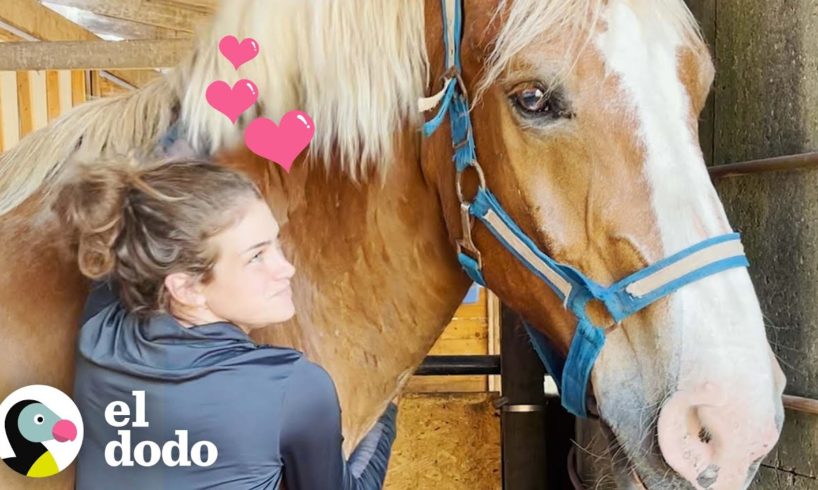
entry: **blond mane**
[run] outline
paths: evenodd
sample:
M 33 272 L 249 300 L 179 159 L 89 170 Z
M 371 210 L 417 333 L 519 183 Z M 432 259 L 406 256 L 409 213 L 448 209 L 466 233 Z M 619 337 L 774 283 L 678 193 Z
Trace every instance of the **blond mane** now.
M 213 151 L 241 140 L 243 127 L 259 114 L 277 121 L 289 110 L 305 110 L 315 120 L 316 132 L 310 150 L 311 156 L 341 168 L 354 179 L 359 179 L 373 164 L 382 174 L 389 165 L 395 133 L 407 124 L 418 124 L 417 99 L 423 94 L 427 69 L 423 2 L 386 0 L 304 1 L 245 0 L 240 8 L 233 2 L 224 2 L 209 31 L 202 37 L 195 56 L 188 66 L 176 71 L 185 78 L 181 117 L 188 139 L 195 149 Z M 255 111 L 248 111 L 236 126 L 204 102 L 203 93 L 213 80 L 223 80 L 231 84 L 242 78 L 252 80 L 259 88 L 259 104 Z M 234 34 L 239 39 L 251 37 L 260 45 L 260 55 L 237 70 L 216 49 L 220 37 Z
M 223 3 L 208 29 L 200 37 L 196 50 L 165 77 L 133 93 L 86 103 L 29 136 L 0 156 L 0 216 L 9 212 L 40 189 L 49 197 L 67 163 L 81 154 L 93 158 L 106 154 L 152 150 L 174 122 L 179 122 L 181 133 L 195 149 L 209 154 L 241 142 L 244 127 L 259 114 L 277 121 L 289 110 L 305 110 L 315 120 L 316 132 L 309 150 L 311 160 L 338 167 L 356 181 L 371 172 L 384 176 L 393 158 L 394 137 L 403 127 L 419 127 L 423 116 L 417 112 L 417 99 L 425 94 L 429 70 L 425 42 L 425 29 L 441 29 L 441 24 L 425 26 L 423 1 L 373 0 L 302 1 L 282 0 L 233 0 Z M 501 0 L 493 18 L 503 23 L 493 50 L 487 61 L 477 94 L 494 84 L 522 48 L 546 36 L 566 36 L 566 28 L 580 47 L 608 0 Z M 234 125 L 206 103 L 204 93 L 211 81 L 224 80 L 231 84 L 243 78 L 250 79 L 259 87 L 259 102 Z M 626 0 L 641 15 L 670 22 L 686 35 L 700 37 L 696 22 L 682 0 Z M 236 71 L 217 51 L 218 40 L 229 34 L 257 39 L 261 54 Z

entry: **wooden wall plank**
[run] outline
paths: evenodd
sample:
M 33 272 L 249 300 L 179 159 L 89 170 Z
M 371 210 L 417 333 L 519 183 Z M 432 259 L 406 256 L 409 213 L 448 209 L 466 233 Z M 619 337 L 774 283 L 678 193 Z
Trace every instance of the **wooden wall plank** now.
M 501 351 L 500 344 L 501 335 L 500 320 L 501 303 L 498 297 L 490 291 L 487 291 L 487 311 L 488 333 L 487 349 L 489 355 L 500 355 Z M 488 391 L 501 393 L 501 382 L 500 375 L 492 375 L 488 377 Z
M 87 97 L 86 74 L 84 71 L 71 71 L 72 99 L 72 106 L 76 106 L 86 101 Z
M 129 90 L 127 90 L 116 84 L 101 76 L 99 77 L 100 89 L 100 96 L 105 97 L 126 93 Z
M 88 88 L 88 92 L 92 98 L 100 97 L 102 94 L 101 80 L 100 75 L 98 70 L 89 71 L 90 76 L 89 78 L 90 82 Z
M 480 288 L 478 300 L 473 303 L 460 305 L 451 321 L 429 352 L 430 355 L 484 355 L 489 353 L 489 337 L 488 294 L 485 288 Z M 489 383 L 488 376 L 416 376 L 411 379 L 406 388 L 407 392 L 421 393 L 448 392 L 485 392 L 489 390 Z
M 33 130 L 33 126 L 31 100 L 31 87 L 29 81 L 29 72 L 25 71 L 18 71 L 16 80 L 17 96 L 19 131 L 20 139 L 28 134 Z
M 35 131 L 48 125 L 47 95 L 46 71 L 29 71 L 29 77 L 32 117 L 32 130 Z
M 3 98 L 0 92 L 0 153 L 4 152 L 3 134 L 4 134 L 3 102 Z
M 4 152 L 15 145 L 19 140 L 19 113 L 17 99 L 17 76 L 16 72 L 6 72 L 0 72 L 0 98 L 3 102 L 2 109 L 0 116 L 3 120 L 2 131 L 2 139 Z
M 46 73 L 46 96 L 48 121 L 50 122 L 56 119 L 61 114 L 60 95 L 61 92 L 59 78 L 59 71 L 49 70 Z
M 72 75 L 70 71 L 62 70 L 57 71 L 58 75 L 59 97 L 59 113 L 62 114 L 66 112 L 72 108 Z
M 486 376 L 459 376 L 413 376 L 410 380 L 405 389 L 405 393 L 475 393 L 488 391 Z

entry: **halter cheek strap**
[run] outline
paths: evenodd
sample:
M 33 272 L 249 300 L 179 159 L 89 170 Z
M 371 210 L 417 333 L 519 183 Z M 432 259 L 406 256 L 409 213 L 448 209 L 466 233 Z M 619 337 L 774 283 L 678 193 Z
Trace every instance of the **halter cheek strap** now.
M 461 211 L 462 238 L 457 242 L 457 255 L 463 269 L 470 278 L 482 286 L 487 286 L 482 271 L 482 256 L 472 240 L 471 231 L 474 219 L 480 221 L 505 248 L 523 265 L 550 288 L 577 318 L 577 326 L 565 360 L 550 345 L 542 333 L 526 325 L 534 349 L 559 386 L 563 405 L 569 412 L 581 417 L 587 416 L 586 402 L 591 370 L 605 343 L 604 331 L 587 317 L 586 306 L 589 301 L 599 300 L 617 323 L 688 284 L 729 269 L 749 266 L 738 233 L 731 233 L 707 239 L 645 268 L 607 287 L 601 285 L 569 265 L 560 263 L 538 248 L 533 240 L 522 231 L 487 187 L 481 167 L 477 160 L 466 88 L 460 75 L 460 42 L 462 35 L 462 0 L 441 0 L 445 33 L 447 71 L 443 88 L 436 94 L 419 100 L 419 110 L 424 112 L 440 106 L 434 117 L 423 125 L 424 136 L 431 136 L 448 114 L 450 119 L 458 195 Z M 481 180 L 476 195 L 470 203 L 463 199 L 460 185 L 463 172 L 469 168 L 476 170 Z

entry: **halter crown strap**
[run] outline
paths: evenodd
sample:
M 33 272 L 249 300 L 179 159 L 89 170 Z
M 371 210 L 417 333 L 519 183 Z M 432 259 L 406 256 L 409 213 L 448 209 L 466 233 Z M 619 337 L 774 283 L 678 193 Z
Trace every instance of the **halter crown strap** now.
M 534 349 L 559 386 L 563 405 L 569 412 L 582 417 L 587 416 L 586 399 L 591 370 L 605 343 L 604 330 L 591 322 L 586 313 L 586 304 L 592 300 L 601 300 L 615 322 L 619 322 L 686 285 L 727 269 L 749 266 L 738 233 L 730 233 L 705 240 L 651 265 L 607 287 L 597 283 L 575 268 L 557 261 L 539 249 L 531 238 L 517 225 L 482 181 L 482 170 L 477 160 L 466 91 L 460 73 L 460 43 L 462 27 L 462 0 L 441 0 L 446 50 L 446 72 L 443 88 L 436 94 L 419 100 L 419 110 L 426 112 L 440 105 L 437 114 L 423 126 L 423 134 L 428 137 L 438 128 L 447 114 L 450 118 L 455 167 L 458 175 L 470 166 L 476 168 L 481 176 L 481 184 L 473 201 L 467 204 L 460 195 L 465 239 L 471 244 L 470 215 L 484 224 L 492 234 L 513 256 L 551 289 L 577 318 L 577 327 L 565 360 L 552 348 L 542 333 L 526 325 Z M 476 282 L 486 287 L 481 262 L 459 251 L 458 258 L 465 272 Z

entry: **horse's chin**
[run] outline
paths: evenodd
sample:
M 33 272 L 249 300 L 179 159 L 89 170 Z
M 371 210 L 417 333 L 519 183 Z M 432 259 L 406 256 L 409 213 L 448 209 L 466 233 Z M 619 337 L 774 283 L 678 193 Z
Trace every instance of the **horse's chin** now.
M 613 429 L 603 419 L 599 418 L 600 426 L 610 449 L 611 459 L 611 475 L 618 489 L 629 490 L 651 490 L 690 489 L 694 488 L 690 483 L 680 477 L 669 467 L 660 454 L 647 450 L 643 447 L 637 448 L 636 453 L 642 455 L 642 459 L 635 461 L 632 457 L 632 450 L 623 447 Z
M 599 421 L 602 431 L 607 441 L 610 453 L 614 455 L 611 459 L 611 469 L 613 478 L 619 489 L 636 490 L 647 490 L 647 486 L 643 482 L 627 452 L 621 445 L 617 437 L 611 428 L 601 417 Z

